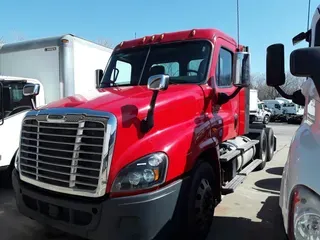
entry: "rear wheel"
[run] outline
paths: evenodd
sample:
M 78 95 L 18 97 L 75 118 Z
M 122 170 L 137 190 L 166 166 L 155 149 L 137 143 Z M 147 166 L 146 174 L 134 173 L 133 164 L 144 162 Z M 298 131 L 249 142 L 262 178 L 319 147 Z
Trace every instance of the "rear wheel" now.
M 187 239 L 194 239 L 205 240 L 210 230 L 212 224 L 215 206 L 214 185 L 215 178 L 214 177 L 214 172 L 210 164 L 203 162 L 198 166 L 193 174 L 188 199 L 188 214 L 187 229 L 185 229 Z
M 272 128 L 265 128 L 266 135 L 267 139 L 267 161 L 271 161 L 273 157 L 274 153 L 274 147 L 275 143 L 274 138 L 274 133 Z
M 261 170 L 265 168 L 267 160 L 267 153 L 268 145 L 267 136 L 265 130 L 266 129 L 262 129 L 262 130 L 259 135 L 259 139 L 258 137 L 259 142 L 256 146 L 256 159 L 261 159 L 262 161 L 262 163 L 255 169 L 257 170 Z

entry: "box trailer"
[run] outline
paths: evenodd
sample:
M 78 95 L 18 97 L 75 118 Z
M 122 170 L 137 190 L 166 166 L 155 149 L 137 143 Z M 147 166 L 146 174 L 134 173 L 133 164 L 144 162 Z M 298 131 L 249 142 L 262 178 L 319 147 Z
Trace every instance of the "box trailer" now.
M 81 94 L 89 90 L 96 89 L 96 80 L 95 70 L 100 68 L 104 69 L 112 53 L 112 49 L 100 45 L 75 36 L 70 34 L 61 36 L 51 37 L 21 42 L 17 43 L 5 44 L 0 47 L 0 75 L 13 76 L 21 76 L 19 77 L 2 77 L 2 94 L 0 102 L 4 103 L 8 94 L 12 94 L 11 87 L 12 83 L 8 85 L 8 81 L 23 81 L 26 85 L 30 79 L 41 83 L 40 95 L 36 103 L 37 106 L 49 103 L 56 100 L 77 94 Z M 29 110 L 22 105 L 15 101 L 14 109 L 10 106 L 1 105 L 1 111 L 7 113 L 1 114 L 0 139 L 0 169 L 10 170 L 13 166 L 13 162 L 19 143 L 20 130 L 19 128 L 24 115 Z M 22 94 L 23 87 L 14 90 L 16 94 Z M 13 127 L 19 129 L 19 131 L 12 131 Z M 10 133 L 10 138 L 7 137 Z
M 113 50 L 111 49 L 75 36 L 71 34 L 61 36 L 51 37 L 3 45 L 0 49 L 0 75 L 21 76 L 28 78 L 33 78 L 40 81 L 45 89 L 51 89 L 46 94 L 45 98 L 46 102 L 51 102 L 61 98 L 84 92 L 88 90 L 96 87 L 95 74 L 95 69 L 104 69 Z

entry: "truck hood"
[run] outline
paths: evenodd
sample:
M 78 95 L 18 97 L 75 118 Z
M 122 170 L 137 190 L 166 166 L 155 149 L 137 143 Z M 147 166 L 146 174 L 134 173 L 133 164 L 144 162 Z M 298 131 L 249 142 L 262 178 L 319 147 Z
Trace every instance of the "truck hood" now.
M 133 87 L 127 87 L 109 88 L 92 90 L 85 93 L 72 96 L 56 101 L 50 103 L 40 108 L 41 109 L 71 107 L 84 108 L 103 111 L 108 111 L 117 115 L 121 109 L 130 106 L 134 106 L 141 112 L 147 112 L 153 92 L 145 86 L 135 86 Z M 184 98 L 197 95 L 198 90 L 202 92 L 202 88 L 197 85 L 172 85 L 165 91 L 159 92 L 156 103 L 156 109 L 164 105 L 167 107 L 171 105 L 167 105 L 168 102 L 172 102 L 178 101 Z M 184 105 L 183 101 L 181 104 Z

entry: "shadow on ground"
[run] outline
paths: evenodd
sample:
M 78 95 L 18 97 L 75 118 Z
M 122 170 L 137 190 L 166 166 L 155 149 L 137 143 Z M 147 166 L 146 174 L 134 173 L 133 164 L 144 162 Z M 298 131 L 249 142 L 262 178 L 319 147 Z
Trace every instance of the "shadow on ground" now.
M 266 199 L 266 201 L 262 203 L 263 205 L 256 217 L 262 221 L 256 222 L 252 221 L 251 219 L 235 217 L 215 217 L 212 227 L 211 232 L 206 240 L 222 240 L 226 239 L 249 240 L 253 239 L 266 240 L 286 240 L 286 236 L 284 232 L 282 220 L 280 209 L 278 206 L 279 196 L 271 196 Z
M 255 186 L 256 186 L 262 189 L 267 190 L 276 191 L 280 191 L 281 179 L 282 178 L 270 178 L 266 179 L 263 179 L 256 182 L 255 181 Z
M 283 170 L 285 168 L 281 167 L 273 167 L 275 168 L 270 168 L 266 170 L 267 173 L 275 175 L 282 176 Z

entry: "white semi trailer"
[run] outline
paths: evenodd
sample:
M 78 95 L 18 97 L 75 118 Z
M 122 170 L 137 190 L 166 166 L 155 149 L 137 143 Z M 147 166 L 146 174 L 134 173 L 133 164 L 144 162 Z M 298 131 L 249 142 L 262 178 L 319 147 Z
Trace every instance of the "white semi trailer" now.
M 83 93 L 91 89 L 95 89 L 97 86 L 95 69 L 104 69 L 112 53 L 112 49 L 100 45 L 75 36 L 70 34 L 61 36 L 52 37 L 9 44 L 5 44 L 0 47 L 0 75 L 7 75 L 1 77 L 1 82 L 0 87 L 2 90 L 0 101 L 1 114 L 0 123 L 0 170 L 5 170 L 9 173 L 13 165 L 14 158 L 19 145 L 20 128 L 22 119 L 26 113 L 32 106 L 30 100 L 23 98 L 22 93 L 23 86 L 28 83 L 40 83 L 40 93 L 37 97 L 36 106 L 40 106 L 65 97 Z M 20 76 L 18 77 L 7 77 L 9 76 Z

